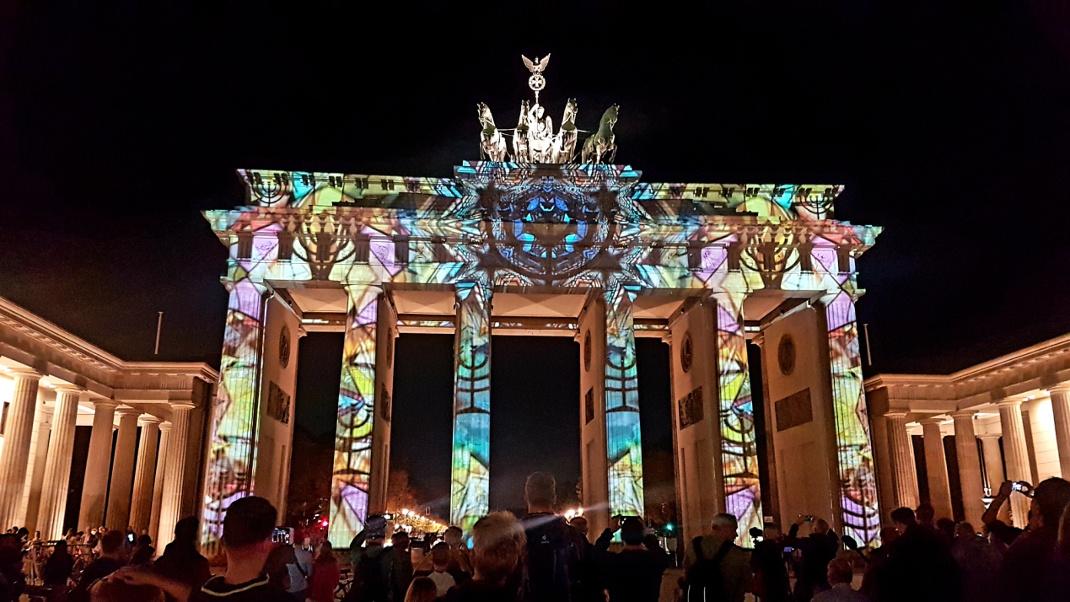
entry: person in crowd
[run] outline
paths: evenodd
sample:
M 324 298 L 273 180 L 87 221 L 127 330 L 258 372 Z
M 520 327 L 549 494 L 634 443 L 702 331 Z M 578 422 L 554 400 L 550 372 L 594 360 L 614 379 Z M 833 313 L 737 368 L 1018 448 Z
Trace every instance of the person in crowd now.
M 196 542 L 199 524 L 195 517 L 184 517 L 176 523 L 174 530 L 174 540 L 165 547 L 164 552 L 153 564 L 153 570 L 163 576 L 175 580 L 183 582 L 193 590 L 198 590 L 211 576 L 208 560 L 198 552 Z M 168 594 L 169 599 L 173 598 Z
M 1010 525 L 998 518 L 1001 508 L 1010 498 L 1014 490 L 1012 481 L 1003 481 L 996 495 L 986 509 L 981 518 L 984 530 L 988 535 L 990 541 L 1002 554 L 1024 530 Z
M 96 582 L 90 590 L 90 602 L 164 602 L 165 598 L 162 590 L 156 586 L 146 585 L 135 585 L 113 579 L 103 579 Z
M 844 558 L 835 558 L 828 563 L 827 570 L 827 580 L 831 588 L 817 594 L 812 598 L 813 602 L 867 602 L 868 598 L 864 594 L 854 590 L 852 584 L 854 573 L 851 562 Z
M 471 578 L 473 571 L 470 555 L 468 549 L 464 546 L 463 537 L 463 532 L 458 526 L 449 526 L 443 534 L 443 540 L 450 546 L 450 561 L 448 570 L 458 584 L 462 583 Z
M 72 601 L 89 600 L 89 589 L 98 581 L 115 572 L 125 564 L 123 555 L 124 549 L 124 535 L 120 530 L 107 531 L 100 541 L 101 554 L 85 568 L 71 596 Z
M 411 556 L 411 538 L 407 532 L 400 530 L 392 534 L 391 541 L 392 545 L 386 552 L 384 560 L 387 565 L 387 570 L 390 577 L 390 586 L 392 590 L 392 599 L 396 601 L 404 599 L 413 578 L 413 568 Z
M 150 564 L 155 553 L 155 549 L 152 545 L 152 540 L 150 536 L 146 535 L 142 535 L 137 538 L 136 543 L 131 553 L 129 564 L 133 566 L 144 566 Z
M 1055 564 L 1059 525 L 1062 514 L 1070 500 L 1070 482 L 1056 476 L 1040 482 L 1034 489 L 1030 510 L 1034 526 L 1021 535 L 1006 551 L 999 578 L 1001 599 L 1009 602 L 1042 599 L 1050 593 L 1047 589 L 1049 574 Z
M 594 556 L 605 586 L 609 593 L 609 602 L 655 602 L 659 599 L 662 576 L 668 564 L 668 556 L 661 549 L 651 550 L 643 543 L 645 526 L 639 517 L 627 517 L 622 520 L 614 518 L 609 528 L 605 529 L 594 545 Z M 619 530 L 624 547 L 617 553 L 610 553 L 609 549 L 613 536 Z
M 403 598 L 404 602 L 434 602 L 438 597 L 436 584 L 429 577 L 419 577 L 412 580 L 405 593 Z
M 761 540 L 756 544 L 751 556 L 751 566 L 754 576 L 755 593 L 762 602 L 786 602 L 789 597 L 790 586 L 785 559 L 785 545 L 784 538 L 779 525 L 775 523 L 765 523 Z
M 68 551 L 68 547 L 65 540 L 61 540 L 56 543 L 52 552 L 48 559 L 45 563 L 43 571 L 43 579 L 44 585 L 58 590 L 66 587 L 70 578 L 74 565 L 74 559 Z
M 355 602 L 387 602 L 390 598 L 392 581 L 384 543 L 386 538 L 387 522 L 382 515 L 373 515 L 368 517 L 365 527 L 351 542 L 350 551 L 354 575 L 353 584 L 346 599 Z
M 272 585 L 264 570 L 266 560 L 274 546 L 271 539 L 277 518 L 277 511 L 266 499 L 256 496 L 249 496 L 233 501 L 226 511 L 223 523 L 222 542 L 227 561 L 225 573 L 211 578 L 196 590 L 184 582 L 165 577 L 153 571 L 131 567 L 121 569 L 111 578 L 135 585 L 153 585 L 162 589 L 180 602 L 191 600 L 195 602 L 294 602 L 290 595 Z
M 809 515 L 800 515 L 790 528 L 785 544 L 794 548 L 793 557 L 796 569 L 796 581 L 794 593 L 796 600 L 803 601 L 810 600 L 814 593 L 828 589 L 827 574 L 828 562 L 836 557 L 840 542 L 826 520 Z M 805 537 L 799 537 L 800 527 L 809 523 L 809 534 Z
M 448 591 L 457 584 L 455 579 L 452 574 L 448 572 L 451 552 L 450 547 L 446 542 L 438 542 L 432 546 L 430 556 L 433 569 L 427 576 L 436 585 L 437 597 L 444 597 Z
M 1046 586 L 1048 593 L 1046 600 L 1052 602 L 1070 600 L 1070 504 L 1067 504 L 1061 516 L 1058 531 L 1055 556 Z
M 954 520 L 943 516 L 936 521 L 936 530 L 943 540 L 949 546 L 953 543 L 956 535 L 956 524 Z
M 996 599 L 997 588 L 995 578 L 998 573 L 1002 558 L 1001 554 L 989 541 L 977 534 L 972 524 L 967 522 L 961 522 L 956 525 L 954 541 L 951 546 L 951 553 L 958 567 L 961 581 L 960 589 L 964 600 L 983 602 Z
M 958 570 L 947 546 L 935 531 L 918 523 L 914 511 L 909 508 L 897 508 L 890 515 L 899 535 L 889 546 L 887 557 L 879 571 L 872 571 L 867 575 L 866 592 L 872 592 L 872 597 L 876 602 L 910 600 L 910 602 L 959 600 L 959 583 Z
M 573 533 L 565 519 L 554 512 L 556 501 L 556 482 L 552 474 L 541 472 L 535 472 L 528 476 L 525 485 L 525 500 L 528 512 L 522 520 L 527 542 L 525 591 L 527 602 L 570 602 L 577 559 Z
M 733 543 L 738 535 L 738 523 L 734 514 L 720 513 L 713 518 L 710 534 L 693 538 L 685 552 L 685 576 L 683 584 L 684 601 L 721 600 L 727 602 L 742 602 L 747 591 L 751 590 L 750 554 Z
M 23 573 L 21 548 L 19 544 L 16 529 L 0 535 L 0 602 L 15 601 L 19 599 L 25 588 L 25 577 Z
M 931 503 L 923 501 L 917 507 L 915 511 L 916 522 L 920 526 L 934 531 L 936 530 L 935 517 L 935 510 Z
M 474 545 L 473 562 L 474 574 L 472 579 L 451 589 L 445 598 L 446 602 L 515 602 L 521 600 L 515 577 L 520 568 L 526 542 L 524 528 L 510 512 L 494 512 L 476 521 L 471 533 Z
M 309 588 L 307 595 L 312 602 L 334 602 L 335 596 L 335 591 L 340 579 L 340 570 L 330 542 L 325 539 L 320 545 L 313 563 Z
M 572 596 L 574 602 L 604 602 L 604 587 L 599 577 L 594 555 L 594 546 L 589 540 L 589 522 L 584 516 L 575 516 L 568 522 L 572 530 L 575 558 Z

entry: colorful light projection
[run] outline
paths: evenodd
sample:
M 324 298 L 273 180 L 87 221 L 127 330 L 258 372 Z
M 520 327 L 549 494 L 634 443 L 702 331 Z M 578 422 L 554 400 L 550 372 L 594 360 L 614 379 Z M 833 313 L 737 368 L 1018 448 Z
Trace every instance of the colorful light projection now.
M 857 324 L 853 297 L 846 291 L 841 291 L 825 301 L 825 310 L 827 325 L 834 414 L 841 497 L 840 504 L 844 535 L 850 535 L 862 545 L 875 544 L 879 535 L 880 524 L 875 467 L 864 393 Z
M 451 523 L 460 526 L 467 532 L 475 522 L 489 511 L 490 398 L 491 338 L 490 315 L 490 289 L 485 284 L 474 282 L 463 282 L 456 285 L 458 331 L 455 338 L 454 425 L 452 459 L 451 502 Z
M 726 511 L 736 516 L 739 522 L 739 533 L 745 546 L 751 545 L 749 529 L 763 526 L 755 425 L 742 307 L 742 295 L 717 295 L 717 359 L 721 454 Z
M 375 399 L 376 332 L 378 313 L 378 302 L 382 289 L 376 286 L 347 286 L 348 305 L 338 406 L 330 510 L 329 539 L 337 545 L 346 545 L 363 527 L 368 511 Z
M 635 341 L 632 306 L 640 289 L 638 285 L 626 284 L 611 278 L 603 292 L 606 303 L 605 409 L 609 504 L 611 515 L 644 516 L 643 470 Z

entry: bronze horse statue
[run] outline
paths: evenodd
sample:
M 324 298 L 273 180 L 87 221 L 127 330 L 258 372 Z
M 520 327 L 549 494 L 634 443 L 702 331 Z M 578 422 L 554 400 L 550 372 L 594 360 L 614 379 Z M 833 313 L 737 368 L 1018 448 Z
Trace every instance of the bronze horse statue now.
M 581 153 L 581 162 L 585 164 L 590 163 L 610 163 L 614 161 L 617 147 L 615 143 L 615 136 L 613 130 L 618 118 L 619 105 L 615 104 L 607 108 L 600 120 L 599 129 L 584 142 Z

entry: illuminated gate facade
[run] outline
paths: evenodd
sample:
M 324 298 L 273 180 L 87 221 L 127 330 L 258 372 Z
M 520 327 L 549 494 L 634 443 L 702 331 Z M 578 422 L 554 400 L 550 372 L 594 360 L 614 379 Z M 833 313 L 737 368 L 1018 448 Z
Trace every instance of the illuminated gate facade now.
M 289 295 L 344 294 L 346 306 L 329 528 L 332 543 L 346 545 L 371 511 L 385 510 L 394 336 L 406 327 L 453 328 L 455 356 L 451 521 L 466 527 L 489 510 L 491 335 L 506 324 L 494 317 L 494 295 L 583 294 L 583 310 L 563 328 L 581 344 L 582 501 L 596 530 L 613 514 L 645 515 L 635 336 L 658 336 L 672 345 L 676 478 L 685 536 L 701 531 L 715 512 L 728 510 L 740 518 L 742 532 L 777 513 L 762 506 L 746 340 L 807 314 L 810 340 L 793 337 L 801 358 L 817 348 L 817 379 L 807 384 L 812 418 L 828 418 L 804 443 L 821 452 L 818 470 L 832 480 L 829 497 L 818 501 L 841 531 L 863 542 L 874 540 L 878 526 L 876 485 L 864 398 L 854 304 L 861 292 L 856 283 L 855 258 L 872 244 L 880 229 L 832 219 L 838 185 L 646 183 L 630 166 L 601 163 L 613 155 L 585 143 L 579 163 L 566 126 L 575 127 L 576 102 L 570 100 L 562 126 L 537 161 L 525 161 L 539 145 L 536 103 L 522 104 L 521 125 L 512 133 L 514 152 L 504 155 L 488 108 L 480 106 L 484 160 L 463 162 L 450 177 L 437 178 L 262 170 L 239 170 L 249 195 L 245 206 L 205 214 L 230 256 L 223 283 L 230 293 L 218 395 L 213 405 L 204 481 L 204 545 L 213 546 L 220 534 L 222 512 L 232 500 L 253 493 L 284 500 L 286 475 L 302 467 L 287 452 L 296 361 L 289 360 L 300 332 L 318 323 L 312 308 L 296 314 L 279 301 Z M 454 300 L 452 316 L 400 316 L 393 298 L 414 291 L 450 292 Z M 770 428 L 770 446 L 797 444 L 800 401 L 789 398 L 784 406 L 771 399 L 768 414 L 785 429 Z M 636 310 L 651 297 L 674 299 L 674 310 L 661 321 L 636 319 Z M 783 462 L 777 454 L 774 503 L 785 516 L 798 496 L 779 474 Z M 588 140 L 612 133 L 617 108 Z M 766 341 L 771 365 L 786 352 Z

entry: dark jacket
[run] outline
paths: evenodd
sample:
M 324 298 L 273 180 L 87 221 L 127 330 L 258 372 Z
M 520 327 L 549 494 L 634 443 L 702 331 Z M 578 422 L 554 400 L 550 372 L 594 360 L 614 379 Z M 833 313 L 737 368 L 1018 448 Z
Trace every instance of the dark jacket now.
M 645 548 L 637 549 L 626 548 L 618 553 L 608 552 L 613 532 L 606 528 L 593 547 L 595 556 L 603 582 L 610 593 L 610 602 L 658 602 L 663 574 L 668 565 L 668 556 L 663 551 Z
M 526 602 L 571 602 L 572 576 L 577 555 L 574 544 L 573 530 L 562 517 L 549 513 L 537 513 L 524 516 L 523 523 L 527 539 L 525 591 Z

